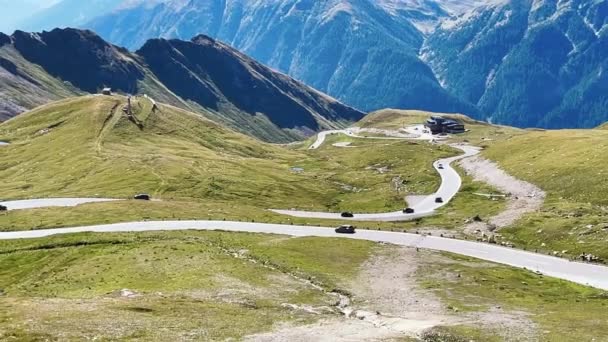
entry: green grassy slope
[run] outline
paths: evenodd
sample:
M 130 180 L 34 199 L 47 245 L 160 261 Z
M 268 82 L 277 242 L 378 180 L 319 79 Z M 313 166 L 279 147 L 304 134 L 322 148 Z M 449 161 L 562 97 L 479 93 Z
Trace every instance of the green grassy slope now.
M 490 159 L 495 160 L 506 170 L 515 176 L 538 185 L 547 192 L 548 197 L 542 211 L 529 216 L 514 227 L 503 232 L 522 245 L 537 249 L 552 251 L 568 251 L 567 256 L 573 257 L 583 252 L 595 254 L 608 262 L 608 249 L 605 242 L 608 237 L 608 175 L 606 169 L 608 145 L 608 130 L 587 130 L 536 131 L 491 145 L 483 154 Z
M 495 312 L 492 316 L 496 318 L 500 317 L 499 312 L 512 312 L 521 314 L 535 324 L 536 333 L 531 336 L 522 336 L 522 331 L 506 329 L 489 331 L 489 336 L 475 338 L 476 341 L 594 341 L 603 341 L 608 333 L 608 317 L 604 314 L 608 305 L 608 293 L 603 291 L 547 277 L 523 270 L 482 262 L 469 258 L 443 252 L 443 259 L 429 257 L 430 261 L 424 260 L 424 267 L 419 270 L 418 275 L 421 286 L 435 292 L 447 307 L 457 315 L 465 315 L 472 313 Z M 479 329 L 483 324 L 476 323 L 457 327 L 450 327 L 446 329 L 463 338 L 454 341 L 468 341 L 475 336 L 473 329 Z M 500 334 L 510 336 L 509 338 L 501 338 Z M 442 341 L 452 341 L 448 339 L 438 339 Z M 514 323 L 519 319 L 515 315 Z
M 291 276 L 295 274 L 302 279 L 314 279 L 318 285 L 331 290 L 350 280 L 375 247 L 367 242 L 311 238 L 289 239 L 279 236 L 209 232 L 174 232 L 168 233 L 116 234 L 104 235 L 84 234 L 27 241 L 0 242 L 0 290 L 0 340 L 81 340 L 88 339 L 165 341 L 176 336 L 191 340 L 222 340 L 270 330 L 280 321 L 302 324 L 334 315 L 328 312 L 318 316 L 285 307 L 283 303 L 316 307 L 331 307 L 336 299 Z M 124 288 L 136 293 L 135 297 L 124 297 L 119 294 Z
M 0 158 L 0 176 L 4 181 L 0 186 L 3 199 L 14 199 L 68 196 L 103 196 L 128 199 L 136 193 L 147 192 L 164 201 L 145 203 L 134 201 L 85 205 L 77 208 L 53 208 L 11 212 L 0 214 L 0 227 L 4 230 L 19 230 L 154 219 L 214 219 L 253 220 L 266 222 L 333 225 L 341 222 L 290 218 L 269 212 L 268 208 L 295 208 L 305 210 L 372 212 L 396 211 L 406 206 L 405 195 L 430 193 L 438 187 L 440 180 L 432 168 L 433 160 L 460 153 L 450 148 L 408 141 L 355 139 L 337 135 L 330 137 L 319 150 L 309 151 L 306 144 L 283 146 L 266 144 L 229 130 L 199 116 L 168 106 L 161 106 L 160 111 L 152 114 L 150 101 L 140 97 L 134 99 L 135 118 L 142 128 L 120 113 L 127 100 L 123 97 L 86 96 L 66 100 L 42 107 L 0 125 L 0 140 L 10 141 L 11 145 L 2 147 Z M 429 219 L 429 223 L 450 229 L 475 215 L 491 216 L 501 210 L 503 203 L 472 195 L 476 192 L 491 191 L 481 184 L 465 179 L 463 190 L 454 203 L 443 209 L 444 215 Z M 368 227 L 391 229 L 414 229 L 427 221 L 402 224 L 361 224 Z M 337 141 L 351 141 L 354 147 L 344 148 L 332 146 Z M 392 186 L 394 179 L 403 181 L 399 187 Z M 305 170 L 300 173 L 292 172 L 294 166 Z
M 604 167 L 608 161 L 608 133 L 605 129 L 548 131 L 540 130 L 522 130 L 475 121 L 463 116 L 445 115 L 464 122 L 471 131 L 452 137 L 457 141 L 467 141 L 485 148 L 483 156 L 500 164 L 509 174 L 537 185 L 548 193 L 545 204 L 540 212 L 528 215 L 513 226 L 502 230 L 500 233 L 520 247 L 552 253 L 557 252 L 565 257 L 574 258 L 583 253 L 591 253 L 607 261 L 608 253 L 605 242 L 608 237 L 608 186 L 608 174 Z M 423 123 L 432 113 L 416 111 L 382 110 L 369 115 L 360 122 L 360 126 L 391 129 L 398 129 L 406 125 Z M 473 214 L 481 207 L 474 202 L 475 196 L 467 196 L 466 192 L 460 194 L 450 206 L 461 206 Z M 456 213 L 464 212 L 449 210 L 439 217 L 424 219 L 421 224 L 435 225 L 444 222 Z M 458 226 L 460 220 L 451 220 L 451 225 Z
M 165 202 L 146 204 L 158 209 L 150 216 L 160 218 L 183 217 L 194 218 L 219 217 L 259 219 L 270 216 L 267 208 L 297 208 L 311 210 L 391 211 L 404 208 L 404 195 L 433 192 L 441 181 L 431 166 L 434 160 L 459 153 L 449 148 L 400 141 L 358 140 L 355 148 L 344 149 L 332 146 L 333 137 L 319 150 L 295 149 L 263 143 L 232 131 L 199 116 L 170 106 L 161 105 L 159 111 L 152 113 L 151 102 L 143 97 L 133 98 L 134 119 L 130 121 L 122 112 L 126 97 L 86 96 L 62 101 L 41 107 L 0 125 L 0 140 L 12 142 L 0 153 L 0 191 L 4 199 L 14 199 L 69 196 L 128 198 L 137 193 L 146 192 Z M 0 216 L 1 227 L 15 229 L 36 221 L 35 226 L 68 225 L 61 217 L 72 217 L 71 223 L 93 223 L 91 217 L 73 217 L 80 211 L 75 209 L 68 215 L 60 209 L 42 210 L 32 217 L 34 211 L 9 213 Z M 130 203 L 120 209 L 126 219 L 149 217 L 141 207 Z M 106 211 L 97 209 L 99 223 L 113 217 L 117 220 L 123 216 L 102 215 Z M 391 187 L 391 181 L 397 177 L 405 181 L 400 188 Z M 118 209 L 122 204 L 100 205 L 109 209 Z M 302 173 L 293 172 L 292 167 L 304 168 Z M 188 208 L 200 208 L 197 212 Z
M 191 198 L 231 196 L 230 199 L 246 194 L 272 193 L 274 183 L 285 183 L 284 191 L 305 191 L 289 171 L 285 163 L 296 156 L 277 147 L 260 143 L 243 135 L 237 134 L 199 116 L 172 107 L 162 106 L 159 112 L 153 113 L 147 100 L 140 98 L 134 103 L 135 117 L 141 119 L 141 128 L 121 113 L 127 99 L 120 97 L 104 97 L 88 96 L 64 101 L 42 107 L 3 124 L 0 129 L 2 138 L 12 143 L 0 157 L 3 177 L 2 192 L 4 197 L 100 195 L 100 196 L 129 197 L 135 192 L 150 192 L 157 196 Z

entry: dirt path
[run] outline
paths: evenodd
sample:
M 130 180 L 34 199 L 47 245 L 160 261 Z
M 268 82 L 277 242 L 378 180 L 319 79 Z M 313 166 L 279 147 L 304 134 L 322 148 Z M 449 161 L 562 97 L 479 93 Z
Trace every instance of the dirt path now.
M 533 184 L 517 179 L 503 171 L 497 164 L 478 155 L 460 161 L 459 164 L 463 169 L 477 181 L 485 182 L 506 194 L 511 194 L 507 198 L 508 202 L 506 210 L 484 222 L 477 222 L 469 224 L 465 228 L 465 232 L 470 233 L 477 231 L 490 231 L 511 225 L 526 214 L 540 210 L 546 196 L 545 192 Z
M 432 290 L 424 290 L 417 284 L 421 279 L 432 278 L 438 276 L 447 281 L 458 279 L 458 275 L 449 273 L 430 274 L 424 270 L 431 265 L 461 263 L 465 266 L 484 267 L 496 267 L 491 263 L 477 262 L 472 264 L 468 262 L 455 260 L 435 252 L 392 246 L 387 246 L 362 266 L 360 274 L 352 281 L 344 285 L 352 294 L 352 303 L 348 304 L 353 311 L 347 316 L 326 318 L 316 323 L 297 327 L 288 323 L 279 324 L 273 332 L 249 336 L 244 340 L 257 342 L 280 341 L 301 342 L 308 341 L 346 342 L 365 341 L 385 341 L 407 337 L 418 337 L 427 330 L 437 326 L 470 325 L 487 329 L 510 341 L 535 341 L 539 329 L 530 319 L 526 312 L 505 310 L 498 306 L 491 306 L 486 310 L 475 312 L 456 312 L 448 308 Z
M 355 280 L 344 286 L 352 293 L 352 301 L 343 308 L 344 316 L 322 320 L 314 324 L 302 326 L 293 326 L 286 324 L 280 326 L 273 332 L 251 336 L 245 340 L 258 342 L 267 341 L 380 341 L 407 336 L 414 337 L 435 326 L 455 324 L 462 320 L 446 315 L 443 306 L 432 293 L 418 289 L 414 279 L 417 270 L 416 249 L 392 247 L 385 249 L 362 266 L 361 272 Z
M 118 101 L 112 108 L 105 119 L 99 132 L 96 141 L 96 149 L 99 155 L 102 151 L 104 138 L 110 132 L 120 119 L 122 114 L 117 110 L 120 104 Z

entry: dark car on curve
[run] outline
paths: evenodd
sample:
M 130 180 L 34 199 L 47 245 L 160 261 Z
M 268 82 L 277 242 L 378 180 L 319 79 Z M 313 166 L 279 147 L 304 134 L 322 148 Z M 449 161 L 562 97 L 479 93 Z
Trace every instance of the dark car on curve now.
M 444 201 L 442 197 L 437 197 L 435 200 L 436 203 L 444 203 Z
M 343 212 L 341 215 L 341 217 L 346 218 L 353 218 L 354 216 L 354 214 L 350 212 Z
M 403 213 L 406 214 L 412 214 L 416 211 L 412 208 L 405 208 L 404 210 L 403 208 Z
M 354 226 L 350 225 L 343 225 L 335 229 L 335 232 L 341 234 L 354 234 L 356 233 L 356 229 Z

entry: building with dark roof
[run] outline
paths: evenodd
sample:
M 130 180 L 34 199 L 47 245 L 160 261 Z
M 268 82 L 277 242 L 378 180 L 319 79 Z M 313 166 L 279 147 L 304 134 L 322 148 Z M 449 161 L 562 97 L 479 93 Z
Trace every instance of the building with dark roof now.
M 434 116 L 426 121 L 425 126 L 434 134 L 439 134 L 443 133 L 456 134 L 465 133 L 465 125 L 455 120 L 441 117 L 437 116 Z

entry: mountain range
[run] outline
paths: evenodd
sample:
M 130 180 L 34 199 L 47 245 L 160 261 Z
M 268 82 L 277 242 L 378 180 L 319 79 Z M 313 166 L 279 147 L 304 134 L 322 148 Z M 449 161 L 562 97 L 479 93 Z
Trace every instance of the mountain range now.
M 494 0 L 490 1 L 344 0 L 311 1 L 300 0 L 245 1 L 237 0 L 194 0 L 190 1 L 164 1 L 155 5 L 134 6 L 96 18 L 86 25 L 114 43 L 134 49 L 151 36 L 188 38 L 202 32 L 225 42 L 264 63 L 358 108 L 367 111 L 388 107 L 464 113 L 479 119 L 523 127 L 592 127 L 608 119 L 606 110 L 608 84 L 604 71 L 608 55 L 606 44 L 607 0 Z
M 0 34 L 0 118 L 6 119 L 26 110 L 57 99 L 88 93 L 97 93 L 101 88 L 110 87 L 119 92 L 149 95 L 157 101 L 170 104 L 199 113 L 236 129 L 267 141 L 287 142 L 303 138 L 320 130 L 335 128 L 361 118 L 364 114 L 285 75 L 268 68 L 224 44 L 201 34 L 190 41 L 152 39 L 135 53 L 108 43 L 91 31 L 72 29 L 56 29 L 49 32 L 33 33 L 18 31 L 11 36 Z
M 582 0 L 558 1 L 541 1 L 514 0 L 501 4 L 480 7 L 460 18 L 445 21 L 426 41 L 421 51 L 423 58 L 432 68 L 444 87 L 458 97 L 474 104 L 490 121 L 525 127 L 561 128 L 566 127 L 594 127 L 608 120 L 608 75 L 605 71 L 608 66 L 608 1 Z
M 607 40 L 608 1 L 604 0 L 341 0 L 166 0 L 144 1 L 98 0 L 87 6 L 72 0 L 64 0 L 38 14 L 30 22 L 30 29 L 43 29 L 58 22 L 90 28 L 111 43 L 136 51 L 153 38 L 190 40 L 201 33 L 223 42 L 262 63 L 362 111 L 370 111 L 387 107 L 467 114 L 475 118 L 513 126 L 554 128 L 593 127 L 607 121 L 608 87 L 605 70 L 608 56 Z M 64 13 L 72 13 L 66 18 L 60 19 Z
M 179 38 L 184 39 L 203 33 L 225 42 L 261 62 L 359 109 L 367 111 L 388 107 L 403 108 L 423 108 L 431 111 L 477 113 L 475 107 L 453 96 L 441 87 L 430 67 L 418 57 L 418 52 L 425 39 L 423 33 L 415 26 L 425 18 L 446 15 L 444 10 L 430 6 L 435 12 L 424 14 L 430 10 L 403 1 L 335 0 L 322 1 L 306 0 L 237 1 L 199 0 L 195 1 L 168 1 L 152 6 L 146 5 L 136 6 L 95 19 L 86 26 L 116 44 L 134 49 L 151 37 Z M 406 10 L 408 6 L 419 10 Z

